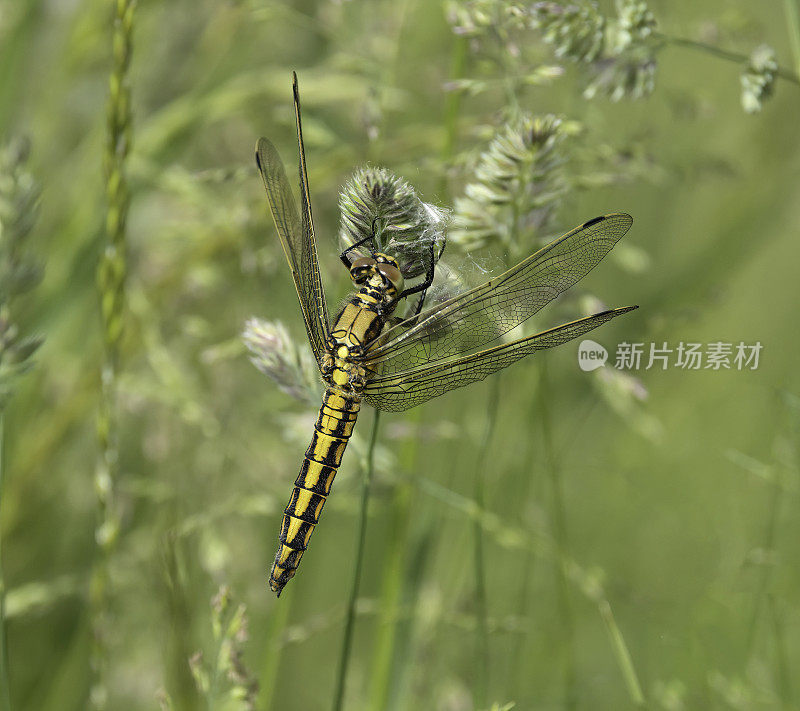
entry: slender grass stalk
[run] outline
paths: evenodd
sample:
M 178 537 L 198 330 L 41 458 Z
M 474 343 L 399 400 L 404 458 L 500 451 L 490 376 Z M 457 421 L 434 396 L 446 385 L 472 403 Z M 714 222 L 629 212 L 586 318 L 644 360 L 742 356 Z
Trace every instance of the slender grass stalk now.
M 514 651 L 511 658 L 515 661 L 509 673 L 508 695 L 512 698 L 518 697 L 521 693 L 521 682 L 529 672 L 525 652 L 527 636 L 530 632 L 531 625 L 528 625 L 516 635 Z M 533 575 L 535 570 L 534 555 L 530 549 L 526 549 L 522 554 L 522 585 L 519 596 L 517 616 L 521 619 L 526 619 L 530 602 Z
M 749 57 L 743 54 L 731 51 L 688 38 L 674 37 L 660 33 L 653 33 L 653 37 L 668 45 L 678 46 L 697 50 L 737 64 L 744 65 L 749 61 Z M 800 65 L 798 65 L 798 74 L 793 71 L 779 66 L 774 75 L 800 86 Z M 793 0 L 786 0 L 788 4 Z
M 632 702 L 639 708 L 645 707 L 646 703 L 640 682 L 636 673 L 630 653 L 621 631 L 617 625 L 610 605 L 606 599 L 600 599 L 598 603 L 598 609 L 605 624 L 612 644 L 612 648 L 619 667 L 622 673 L 625 684 Z
M 0 711 L 11 711 L 10 688 L 10 681 L 8 669 L 8 653 L 6 633 L 6 613 L 5 609 L 6 595 L 6 590 L 2 564 L 2 520 L 0 516 Z M 4 415 L 0 410 L 0 512 L 2 512 L 3 496 L 4 464 L 5 455 L 4 446 Z
M 520 695 L 521 683 L 528 671 L 524 652 L 527 634 L 531 631 L 529 626 L 518 634 L 515 641 L 515 648 L 512 658 L 515 662 L 510 670 L 508 688 L 510 697 L 515 698 Z M 536 479 L 533 464 L 535 455 L 533 438 L 527 437 L 524 443 L 525 448 L 520 457 L 521 466 L 524 470 L 522 474 L 523 489 L 520 493 L 520 498 L 526 508 L 533 500 L 532 485 Z M 517 613 L 520 619 L 526 618 L 530 601 L 530 596 L 532 579 L 535 569 L 535 561 L 533 551 L 527 548 L 522 554 L 522 582 L 517 609 Z M 535 422 L 540 413 L 538 407 L 538 397 L 531 397 L 526 422 Z
M 128 75 L 133 43 L 133 24 L 135 0 L 116 0 L 112 40 L 112 70 L 110 75 L 105 150 L 103 158 L 106 181 L 106 233 L 108 241 L 97 268 L 97 280 L 100 297 L 104 345 L 104 358 L 101 370 L 101 391 L 96 422 L 99 449 L 95 475 L 95 490 L 98 501 L 97 524 L 95 534 L 98 554 L 92 577 L 91 598 L 93 641 L 91 664 L 93 675 L 90 702 L 95 709 L 106 709 L 108 698 L 106 673 L 107 655 L 106 639 L 109 623 L 109 565 L 116 545 L 120 524 L 116 493 L 119 472 L 118 449 L 118 429 L 116 395 L 120 345 L 124 319 L 126 263 L 126 223 L 130 197 L 125 171 L 132 135 L 131 101 Z
M 760 568 L 761 573 L 754 599 L 748 627 L 745 650 L 748 659 L 754 654 L 758 629 L 758 623 L 765 606 L 767 604 L 772 576 L 773 566 L 765 563 Z M 761 545 L 766 552 L 774 550 L 781 507 L 783 500 L 784 486 L 776 471 L 773 471 L 773 481 L 763 541 Z
M 488 621 L 488 610 L 482 524 L 480 519 L 485 510 L 484 470 L 496 426 L 502 373 L 496 373 L 490 381 L 487 416 L 483 438 L 479 447 L 474 484 L 474 500 L 478 513 L 473 525 L 473 553 L 474 561 L 476 613 L 478 633 L 476 641 L 476 657 L 479 661 L 478 670 L 473 688 L 473 705 L 476 709 L 485 707 L 488 700 L 489 672 L 490 660 Z M 511 201 L 512 211 L 509 228 L 509 245 L 513 248 L 518 248 L 521 210 L 521 200 L 525 190 L 525 181 L 521 180 Z M 509 89 L 509 102 L 512 111 L 518 110 L 518 101 L 515 93 Z
M 452 161 L 458 137 L 458 123 L 462 100 L 462 91 L 450 91 L 445 96 L 443 117 L 444 133 L 444 140 L 441 153 L 441 157 L 443 170 L 440 183 L 440 195 L 445 196 L 448 192 L 448 180 L 447 171 Z M 455 36 L 452 41 L 450 77 L 452 82 L 463 76 L 468 55 L 468 42 L 465 37 Z
M 798 75 L 800 75 L 800 6 L 797 0 L 784 0 L 784 5 L 795 68 Z
M 776 681 L 779 691 L 781 702 L 781 708 L 787 710 L 795 708 L 792 681 L 791 664 L 788 653 L 785 635 L 785 626 L 774 598 L 771 594 L 768 598 L 768 605 L 774 633 L 774 650 L 776 669 Z
M 395 489 L 392 504 L 392 530 L 397 532 L 392 538 L 385 560 L 380 603 L 381 614 L 371 675 L 370 708 L 380 711 L 385 711 L 389 704 L 393 677 L 399 676 L 397 653 L 397 624 L 396 611 L 400 607 L 402 596 L 403 576 L 408 554 L 412 495 L 414 487 L 411 483 L 401 483 Z M 458 120 L 460 112 L 462 93 L 455 91 L 446 94 L 443 116 L 445 132 L 441 158 L 444 167 L 440 184 L 440 195 L 445 195 L 448 190 L 447 168 L 452 160 L 458 137 Z M 421 440 L 424 406 L 419 406 L 410 413 L 408 421 L 414 424 L 416 431 L 405 451 L 404 471 L 412 473 L 416 471 Z M 468 45 L 466 38 L 455 36 L 452 43 L 450 76 L 453 81 L 462 76 L 466 62 Z
M 575 653 L 574 642 L 574 621 L 572 616 L 564 557 L 568 549 L 565 511 L 559 470 L 554 449 L 550 408 L 549 378 L 546 357 L 539 363 L 540 418 L 546 471 L 551 488 L 550 509 L 553 525 L 553 532 L 559 555 L 554 558 L 554 567 L 563 643 L 565 647 L 564 674 L 565 696 L 565 705 L 567 709 L 574 708 L 576 703 Z
M 384 573 L 380 598 L 378 628 L 371 675 L 370 708 L 381 711 L 387 708 L 389 698 L 395 655 L 395 644 L 397 629 L 397 615 L 402 599 L 402 587 L 408 541 L 408 526 L 410 518 L 411 485 L 407 483 L 400 483 L 394 492 L 391 514 L 393 534 L 384 559 Z
M 261 665 L 261 673 L 259 677 L 260 690 L 258 708 L 264 711 L 269 711 L 273 706 L 275 688 L 283 647 L 283 635 L 288 624 L 291 600 L 294 596 L 287 596 L 286 602 L 282 601 L 280 605 L 274 605 L 272 617 L 267 636 L 267 645 Z
M 195 651 L 194 642 L 190 637 L 190 609 L 187 586 L 181 573 L 180 548 L 181 540 L 176 531 L 175 514 L 174 510 L 170 512 L 172 523 L 163 537 L 162 548 L 165 615 L 164 650 L 164 682 L 174 705 L 174 711 L 194 711 L 200 703 L 197 686 L 187 662 Z
M 378 630 L 371 672 L 370 707 L 376 711 L 384 711 L 388 709 L 393 677 L 399 673 L 397 651 L 398 614 L 403 598 L 403 583 L 408 554 L 412 496 L 414 485 L 409 481 L 402 481 L 396 485 L 393 494 L 390 514 L 392 535 L 388 548 L 384 554 L 383 577 L 380 596 Z M 405 449 L 403 467 L 404 472 L 416 472 L 422 429 L 420 425 L 424 406 L 413 409 L 408 418 L 415 426 L 415 431 Z
M 474 561 L 476 620 L 478 632 L 476 643 L 477 672 L 473 688 L 473 707 L 477 709 L 487 706 L 488 695 L 490 656 L 487 593 L 482 521 L 481 517 L 485 509 L 485 468 L 496 425 L 499 401 L 501 378 L 499 373 L 490 380 L 487 410 L 487 415 L 483 437 L 479 446 L 474 484 L 474 501 L 477 513 L 473 525 L 473 555 Z
M 356 556 L 346 615 L 345 629 L 342 644 L 338 674 L 333 706 L 333 711 L 342 711 L 352 640 L 361 575 L 366 536 L 368 506 L 371 484 L 374 472 L 374 454 L 380 418 L 380 411 L 376 409 L 374 413 L 369 445 L 366 457 L 362 482 L 362 493 L 357 535 Z

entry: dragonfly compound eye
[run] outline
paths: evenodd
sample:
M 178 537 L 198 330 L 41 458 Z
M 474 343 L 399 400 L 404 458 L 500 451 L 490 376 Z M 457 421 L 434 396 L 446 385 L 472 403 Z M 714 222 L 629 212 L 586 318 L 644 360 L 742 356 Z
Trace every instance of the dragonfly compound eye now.
M 350 267 L 350 271 L 351 277 L 355 283 L 360 284 L 364 283 L 369 277 L 371 273 L 373 273 L 376 263 L 375 259 L 368 257 L 361 257 L 354 260 Z
M 386 263 L 378 263 L 377 268 L 380 273 L 390 282 L 397 292 L 401 292 L 403 289 L 404 279 L 399 269 L 394 265 Z

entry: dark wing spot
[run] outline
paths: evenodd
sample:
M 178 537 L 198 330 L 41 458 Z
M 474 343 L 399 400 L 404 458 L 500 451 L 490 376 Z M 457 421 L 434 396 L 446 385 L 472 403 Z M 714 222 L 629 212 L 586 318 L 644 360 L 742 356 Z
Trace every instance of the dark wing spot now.
M 582 227 L 587 228 L 607 218 L 604 217 L 606 216 L 599 216 L 597 217 L 592 219 L 584 223 Z

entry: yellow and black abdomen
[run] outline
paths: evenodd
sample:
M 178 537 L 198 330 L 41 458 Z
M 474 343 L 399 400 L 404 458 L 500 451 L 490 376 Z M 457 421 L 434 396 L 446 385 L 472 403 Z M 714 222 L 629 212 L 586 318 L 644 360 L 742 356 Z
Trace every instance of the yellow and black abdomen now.
M 286 583 L 293 577 L 318 521 L 354 426 L 360 407 L 360 398 L 348 398 L 336 389 L 328 388 L 325 392 L 311 442 L 307 450 L 289 502 L 285 510 L 279 539 L 280 543 L 270 575 L 269 582 L 270 588 L 279 596 Z

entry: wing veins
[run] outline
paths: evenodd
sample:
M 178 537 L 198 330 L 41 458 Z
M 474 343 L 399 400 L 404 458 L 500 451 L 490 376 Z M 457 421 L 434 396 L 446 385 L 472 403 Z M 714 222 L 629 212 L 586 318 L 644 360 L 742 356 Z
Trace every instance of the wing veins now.
M 594 219 L 555 240 L 519 264 L 502 274 L 423 313 L 411 328 L 399 324 L 386 331 L 372 343 L 364 357 L 365 364 L 382 374 L 391 374 L 441 358 L 448 358 L 484 345 L 498 338 L 529 318 L 579 280 L 603 258 L 630 227 L 632 220 L 628 214 L 618 213 Z
M 293 83 L 293 89 L 299 156 L 299 167 L 302 219 L 298 213 L 283 163 L 274 145 L 266 138 L 259 139 L 256 148 L 256 161 L 265 186 L 272 215 L 282 247 L 291 271 L 309 341 L 316 359 L 320 363 L 329 334 L 329 318 L 319 269 L 308 185 L 296 74 Z
M 302 253 L 302 266 L 304 273 L 304 279 L 308 278 L 312 289 L 316 308 L 320 321 L 324 324 L 323 335 L 319 344 L 320 350 L 324 349 L 326 340 L 329 335 L 329 318 L 319 269 L 308 179 L 306 159 L 302 130 L 301 111 L 297 75 L 293 71 L 293 100 L 295 112 L 299 159 L 299 176 L 301 192 L 301 204 L 303 223 L 303 234 L 307 236 Z
M 368 381 L 365 391 L 365 399 L 376 408 L 393 411 L 405 410 L 454 389 L 482 379 L 499 370 L 536 351 L 558 346 L 586 333 L 614 318 L 637 308 L 636 305 L 602 312 L 555 327 L 528 337 L 480 351 L 454 360 L 434 363 L 385 377 L 378 377 Z

